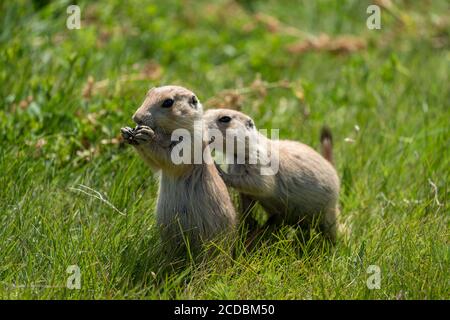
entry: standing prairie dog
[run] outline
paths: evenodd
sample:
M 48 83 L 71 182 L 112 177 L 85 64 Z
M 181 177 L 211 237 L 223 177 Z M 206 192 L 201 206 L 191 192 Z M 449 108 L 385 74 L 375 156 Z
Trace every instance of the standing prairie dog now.
M 331 163 L 314 150 L 306 145 L 295 141 L 281 140 L 271 140 L 258 132 L 252 119 L 248 116 L 240 112 L 228 109 L 213 109 L 205 111 L 204 118 L 209 130 L 219 130 L 224 140 L 226 140 L 226 133 L 230 130 L 234 131 L 237 139 L 243 141 L 243 137 L 256 135 L 258 139 L 258 144 L 265 144 L 269 146 L 268 150 L 278 150 L 278 171 L 271 175 L 262 175 L 260 163 L 248 164 L 249 155 L 245 155 L 246 164 L 229 164 L 227 172 L 221 172 L 222 177 L 227 185 L 237 189 L 240 193 L 244 212 L 248 210 L 248 206 L 252 205 L 252 201 L 258 201 L 270 216 L 268 222 L 273 223 L 284 222 L 290 224 L 308 225 L 315 219 L 319 218 L 319 224 L 321 229 L 328 238 L 334 242 L 336 238 L 336 230 L 338 226 L 338 213 L 339 179 L 335 169 Z M 331 135 L 326 131 L 322 138 L 326 154 L 331 156 Z M 234 158 L 236 159 L 237 148 L 234 149 Z M 245 153 L 250 150 L 246 146 Z
M 165 239 L 170 239 L 175 246 L 180 245 L 183 240 L 180 235 L 188 235 L 191 245 L 197 246 L 203 240 L 211 239 L 217 235 L 232 230 L 236 222 L 236 213 L 226 186 L 212 161 L 207 164 L 204 158 L 201 163 L 197 164 L 184 163 L 180 164 L 174 164 L 170 155 L 175 144 L 170 140 L 170 135 L 174 130 L 182 128 L 194 135 L 194 123 L 201 123 L 203 113 L 202 106 L 194 93 L 182 87 L 176 86 L 164 86 L 151 89 L 142 104 L 133 116 L 133 121 L 138 125 L 136 129 L 122 128 L 122 135 L 125 140 L 134 146 L 138 153 L 148 165 L 155 169 L 161 170 L 157 204 L 157 224 L 162 227 L 162 234 Z M 207 142 L 202 140 L 202 148 L 204 157 L 211 157 Z

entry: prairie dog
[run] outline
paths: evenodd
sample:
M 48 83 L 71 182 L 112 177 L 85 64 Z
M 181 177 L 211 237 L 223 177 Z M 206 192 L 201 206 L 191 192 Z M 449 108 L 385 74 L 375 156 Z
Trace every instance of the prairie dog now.
M 326 236 L 334 242 L 338 225 L 337 217 L 339 213 L 338 200 L 340 185 L 339 178 L 333 165 L 322 156 L 310 147 L 299 142 L 284 140 L 271 140 L 258 132 L 253 120 L 249 116 L 237 111 L 226 109 L 213 109 L 205 111 L 204 118 L 209 130 L 219 130 L 225 141 L 227 130 L 236 130 L 239 141 L 244 138 L 238 136 L 257 135 L 260 143 L 265 143 L 270 146 L 269 150 L 278 149 L 278 171 L 273 175 L 261 175 L 259 164 L 230 164 L 227 172 L 220 172 L 226 184 L 238 190 L 242 194 L 243 206 L 242 211 L 248 210 L 247 206 L 251 205 L 251 201 L 258 201 L 270 216 L 268 221 L 276 223 L 283 221 L 289 224 L 309 225 L 315 218 L 319 218 L 320 227 Z M 331 154 L 331 145 L 325 149 Z
M 122 135 L 124 139 L 134 146 L 136 150 L 146 163 L 154 169 L 161 169 L 156 213 L 157 217 L 157 224 L 162 227 L 162 236 L 178 246 L 183 240 L 180 235 L 188 235 L 191 245 L 197 246 L 203 240 L 208 240 L 221 233 L 232 230 L 236 222 L 236 213 L 226 186 L 212 161 L 208 165 L 204 160 L 199 164 L 174 164 L 170 155 L 175 144 L 170 139 L 170 135 L 174 130 L 182 128 L 187 130 L 194 136 L 194 124 L 201 122 L 203 113 L 202 106 L 194 93 L 182 87 L 176 86 L 165 86 L 150 89 L 145 99 L 132 118 L 137 125 L 136 129 L 122 128 Z M 207 142 L 202 140 L 202 148 L 204 157 L 211 157 Z

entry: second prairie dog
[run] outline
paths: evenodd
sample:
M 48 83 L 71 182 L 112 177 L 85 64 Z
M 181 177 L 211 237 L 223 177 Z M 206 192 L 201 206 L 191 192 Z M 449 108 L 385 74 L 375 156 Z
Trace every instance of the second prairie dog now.
M 146 98 L 134 115 L 133 120 L 138 126 L 135 131 L 129 128 L 122 128 L 122 136 L 134 146 L 139 154 L 149 166 L 155 169 L 161 169 L 157 206 L 157 222 L 162 228 L 164 238 L 170 238 L 177 245 L 182 241 L 180 229 L 190 237 L 191 245 L 197 245 L 202 240 L 208 240 L 219 234 L 232 230 L 236 222 L 236 213 L 226 186 L 213 163 L 208 164 L 204 161 L 199 164 L 173 164 L 171 156 L 173 144 L 170 140 L 170 135 L 174 129 L 184 128 L 194 135 L 194 123 L 201 121 L 203 113 L 202 106 L 194 93 L 185 88 L 176 86 L 165 86 L 151 89 L 147 94 Z M 206 139 L 202 146 L 202 150 L 209 149 Z M 203 152 L 206 157 L 210 156 L 209 152 Z
M 215 129 L 220 131 L 225 140 L 227 129 L 235 130 L 238 139 L 242 139 L 242 136 L 256 134 L 260 140 L 279 150 L 279 160 L 278 172 L 274 175 L 260 175 L 260 165 L 256 164 L 230 164 L 227 172 L 222 172 L 222 177 L 228 186 L 232 187 L 239 191 L 244 201 L 243 211 L 248 210 L 249 200 L 258 201 L 270 216 L 269 222 L 279 222 L 283 221 L 289 224 L 296 224 L 307 225 L 320 216 L 320 227 L 327 237 L 335 242 L 338 225 L 338 201 L 340 185 L 339 179 L 335 169 L 329 162 L 312 148 L 299 142 L 286 140 L 270 140 L 258 132 L 252 119 L 248 116 L 238 111 L 227 109 L 212 109 L 206 111 L 203 117 L 209 129 Z

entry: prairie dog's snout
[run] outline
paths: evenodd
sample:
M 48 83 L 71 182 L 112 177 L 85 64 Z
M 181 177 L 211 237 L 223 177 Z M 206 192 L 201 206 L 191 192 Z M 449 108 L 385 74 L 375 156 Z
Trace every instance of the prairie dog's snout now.
M 132 120 L 139 126 L 144 126 L 144 125 L 149 127 L 154 128 L 153 118 L 151 113 L 149 112 L 138 111 L 132 116 Z

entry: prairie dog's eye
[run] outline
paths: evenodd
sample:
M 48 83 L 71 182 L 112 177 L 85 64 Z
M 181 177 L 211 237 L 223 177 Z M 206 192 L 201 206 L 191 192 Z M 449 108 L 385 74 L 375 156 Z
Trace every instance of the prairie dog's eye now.
M 197 105 L 198 101 L 199 100 L 195 97 L 197 96 L 192 96 L 191 101 L 191 102 L 195 107 Z
M 169 99 L 164 100 L 162 104 L 163 109 L 164 108 L 168 108 L 172 107 L 173 103 L 174 105 L 174 100 L 169 98 Z
M 227 123 L 231 121 L 231 117 L 227 116 L 224 116 L 218 119 L 220 121 L 218 122 Z

